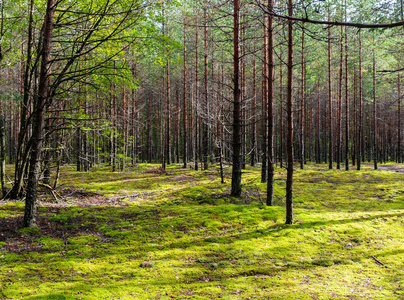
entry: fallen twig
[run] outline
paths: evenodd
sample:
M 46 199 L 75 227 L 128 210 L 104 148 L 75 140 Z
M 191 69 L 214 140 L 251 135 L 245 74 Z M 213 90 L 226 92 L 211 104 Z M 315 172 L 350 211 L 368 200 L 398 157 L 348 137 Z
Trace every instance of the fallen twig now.
M 387 268 L 389 267 L 386 265 L 375 257 L 376 256 L 371 256 L 374 261 L 378 264 Z

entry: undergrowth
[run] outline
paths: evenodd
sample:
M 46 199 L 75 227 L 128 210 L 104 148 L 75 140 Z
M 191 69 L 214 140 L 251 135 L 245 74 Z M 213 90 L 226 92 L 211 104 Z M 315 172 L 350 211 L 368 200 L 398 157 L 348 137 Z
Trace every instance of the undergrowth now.
M 226 168 L 226 183 L 221 185 L 217 166 L 207 171 L 185 170 L 176 165 L 170 165 L 166 173 L 147 170 L 158 170 L 159 165 L 143 164 L 127 173 L 111 172 L 105 167 L 86 173 L 73 171 L 70 167 L 63 168 L 57 202 L 43 191 L 37 221 L 38 227 L 30 230 L 21 230 L 23 207 L 22 202 L 0 202 L 1 227 L 0 238 L 0 297 L 7 299 L 136 299 L 321 299 L 403 299 L 404 257 L 404 193 L 403 188 L 404 174 L 373 170 L 365 166 L 363 171 L 326 170 L 325 165 L 308 165 L 305 170 L 296 170 L 294 188 L 294 225 L 284 225 L 285 170 L 276 168 L 274 207 L 265 207 L 266 184 L 260 183 L 260 169 L 249 167 L 243 171 L 243 193 L 240 199 L 229 197 L 230 170 Z

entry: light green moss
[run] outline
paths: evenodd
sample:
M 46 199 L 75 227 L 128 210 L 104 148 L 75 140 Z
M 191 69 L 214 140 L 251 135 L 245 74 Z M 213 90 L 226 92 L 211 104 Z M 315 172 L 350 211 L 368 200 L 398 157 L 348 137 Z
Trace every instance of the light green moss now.
M 295 225 L 284 225 L 285 170 L 276 168 L 274 207 L 268 207 L 261 204 L 257 196 L 265 198 L 266 184 L 260 183 L 260 169 L 248 167 L 243 174 L 243 194 L 240 200 L 229 197 L 229 184 L 221 185 L 217 167 L 207 171 L 182 170 L 180 165 L 169 165 L 167 176 L 145 172 L 159 165 L 139 164 L 138 168 L 125 173 L 113 172 L 103 167 L 88 173 L 74 172 L 72 168 L 62 168 L 61 185 L 84 189 L 91 195 L 122 197 L 126 206 L 81 207 L 71 206 L 52 213 L 46 206 L 39 208 L 40 213 L 59 236 L 53 236 L 43 229 L 41 235 L 27 235 L 17 249 L 7 240 L 0 245 L 0 295 L 7 298 L 46 299 L 215 299 L 246 299 L 250 297 L 261 299 L 338 299 L 385 298 L 400 299 L 403 295 L 400 280 L 404 266 L 402 242 L 404 238 L 403 174 L 367 169 L 360 171 L 328 171 L 326 165 L 308 165 L 305 171 L 296 170 L 294 195 Z M 11 219 L 23 215 L 23 204 L 18 202 L 0 204 L 0 216 Z M 29 251 L 24 251 L 31 242 L 33 246 Z

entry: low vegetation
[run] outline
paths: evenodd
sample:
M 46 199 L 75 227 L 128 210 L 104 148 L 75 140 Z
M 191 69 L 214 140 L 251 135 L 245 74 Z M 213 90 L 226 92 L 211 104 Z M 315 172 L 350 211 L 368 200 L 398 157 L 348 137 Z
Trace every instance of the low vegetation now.
M 22 229 L 23 202 L 0 202 L 0 297 L 7 299 L 251 299 L 403 299 L 404 295 L 404 174 L 365 167 L 362 171 L 327 170 L 326 165 L 310 165 L 304 170 L 296 170 L 294 199 L 295 213 L 295 225 L 284 225 L 285 170 L 277 168 L 275 182 L 275 207 L 264 206 L 266 185 L 261 183 L 259 169 L 249 167 L 243 175 L 243 193 L 240 199 L 229 197 L 230 170 L 226 169 L 226 184 L 220 184 L 219 171 L 214 165 L 209 171 L 185 170 L 176 165 L 169 166 L 165 172 L 159 172 L 159 165 L 141 164 L 136 168 L 124 173 L 111 172 L 105 167 L 87 173 L 76 172 L 70 167 L 63 167 L 59 188 L 52 194 L 45 189 L 41 191 L 37 224 L 38 228 Z

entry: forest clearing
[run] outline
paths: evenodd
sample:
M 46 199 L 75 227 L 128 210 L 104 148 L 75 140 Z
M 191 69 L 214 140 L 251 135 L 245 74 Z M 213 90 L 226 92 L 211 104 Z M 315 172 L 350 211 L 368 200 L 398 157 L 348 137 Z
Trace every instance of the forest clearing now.
M 140 164 L 137 168 L 124 173 L 115 173 L 104 167 L 90 172 L 76 172 L 73 167 L 63 167 L 56 200 L 47 188 L 41 187 L 38 214 L 38 229 L 22 229 L 23 202 L 0 202 L 1 231 L 0 292 L 4 299 L 275 299 L 402 299 L 404 295 L 403 279 L 404 273 L 404 224 L 403 193 L 404 173 L 374 170 L 367 166 L 360 171 L 327 170 L 327 166 L 310 164 L 305 170 L 296 170 L 295 225 L 285 225 L 285 169 L 275 168 L 275 206 L 265 206 L 266 185 L 261 183 L 259 167 L 248 167 L 243 173 L 243 193 L 241 198 L 229 197 L 229 184 L 221 184 L 218 166 L 211 165 L 208 171 L 183 170 L 179 165 L 171 165 L 161 174 L 160 165 Z M 225 168 L 225 181 L 229 182 L 230 170 Z
M 404 0 L 66 0 L 0 0 L 0 298 L 9 299 L 394 299 L 403 300 L 404 238 L 404 138 L 403 129 Z

